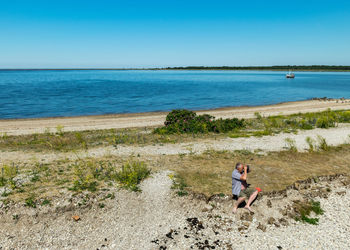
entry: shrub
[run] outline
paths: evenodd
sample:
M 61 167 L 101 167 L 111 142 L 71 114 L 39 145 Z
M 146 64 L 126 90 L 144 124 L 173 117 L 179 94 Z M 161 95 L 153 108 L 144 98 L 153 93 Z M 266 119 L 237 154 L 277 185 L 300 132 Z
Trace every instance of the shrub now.
M 141 181 L 149 176 L 151 171 L 147 167 L 145 163 L 143 162 L 136 161 L 132 161 L 124 164 L 119 172 L 116 173 L 116 179 L 121 183 L 123 187 L 129 189 L 133 191 L 140 191 L 138 185 Z
M 318 118 L 316 122 L 316 127 L 319 128 L 324 128 L 335 127 L 335 121 L 333 117 L 325 116 L 321 116 L 323 117 Z
M 174 110 L 168 114 L 164 123 L 164 127 L 156 128 L 153 133 L 162 134 L 189 133 L 194 133 L 192 134 L 201 133 L 209 133 L 207 132 L 223 133 L 236 130 L 244 127 L 244 119 L 240 120 L 236 118 L 228 119 L 221 119 L 215 120 L 215 117 L 211 116 L 207 114 L 201 115 L 197 115 L 195 112 L 186 110 Z

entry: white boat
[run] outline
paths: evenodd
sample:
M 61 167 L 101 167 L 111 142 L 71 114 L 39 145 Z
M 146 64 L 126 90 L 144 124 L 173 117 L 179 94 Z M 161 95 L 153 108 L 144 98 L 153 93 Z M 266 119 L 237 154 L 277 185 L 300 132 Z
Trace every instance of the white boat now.
M 290 72 L 286 74 L 286 78 L 295 78 L 295 74 L 293 72 L 289 71 Z

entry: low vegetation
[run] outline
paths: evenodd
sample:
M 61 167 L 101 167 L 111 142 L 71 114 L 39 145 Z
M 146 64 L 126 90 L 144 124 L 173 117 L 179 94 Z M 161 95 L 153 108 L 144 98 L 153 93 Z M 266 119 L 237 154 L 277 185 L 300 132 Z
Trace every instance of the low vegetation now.
M 193 142 L 198 139 L 215 139 L 231 137 L 232 138 L 256 136 L 257 137 L 276 134 L 283 132 L 288 133 L 295 133 L 299 130 L 334 127 L 341 123 L 350 123 L 350 111 L 332 111 L 330 110 L 322 112 L 290 115 L 286 116 L 276 116 L 264 117 L 260 114 L 256 113 L 256 118 L 243 120 L 235 118 L 231 119 L 216 119 L 209 115 L 198 115 L 194 112 L 185 110 L 173 110 L 166 118 L 164 126 L 154 129 L 150 128 L 138 129 L 114 129 L 74 132 L 65 132 L 63 126 L 57 126 L 56 131 L 52 132 L 48 129 L 45 133 L 39 134 L 12 136 L 5 134 L 0 135 L 0 150 L 4 150 L 8 151 L 12 150 L 57 151 L 65 151 L 86 150 L 93 147 L 113 145 L 116 149 L 120 145 L 143 145 L 188 142 Z
M 299 201 L 294 203 L 294 208 L 297 214 L 298 215 L 294 218 L 298 221 L 300 221 L 311 224 L 316 225 L 318 224 L 319 220 L 318 218 L 314 218 L 310 217 L 311 213 L 313 213 L 316 215 L 322 215 L 324 212 L 320 205 L 320 202 L 310 200 L 308 201 Z
M 149 176 L 150 170 L 145 163 L 137 160 L 130 160 L 123 162 L 116 159 L 103 159 L 99 160 L 93 159 L 82 159 L 74 161 L 57 161 L 50 164 L 21 164 L 13 166 L 2 165 L 1 169 L 2 173 L 0 190 L 2 190 L 0 200 L 11 199 L 24 202 L 26 206 L 35 208 L 39 203 L 43 206 L 50 205 L 51 198 L 61 191 L 65 192 L 70 191 L 74 193 L 94 193 L 102 190 L 107 191 L 112 187 L 117 187 L 126 188 L 132 191 L 141 191 L 139 187 L 140 182 Z M 114 198 L 114 195 L 108 194 L 108 198 Z
M 124 187 L 133 191 L 141 191 L 138 185 L 141 181 L 149 176 L 151 171 L 150 170 L 146 165 L 144 162 L 140 162 L 133 161 L 129 162 L 128 162 L 123 165 L 121 170 L 116 173 L 116 178 L 123 186 Z
M 186 191 L 187 185 L 185 182 L 184 178 L 177 174 L 172 174 L 168 176 L 172 179 L 173 183 L 171 187 L 171 189 L 175 190 L 178 196 L 183 196 L 188 195 L 188 192 Z
M 186 110 L 174 110 L 167 115 L 166 120 L 163 127 L 157 128 L 154 131 L 154 133 L 159 134 L 175 134 L 190 133 L 194 134 L 201 133 L 207 133 L 211 132 L 216 133 L 224 133 L 240 129 L 244 127 L 244 120 L 235 118 L 231 119 L 214 119 L 216 118 L 207 114 L 201 115 L 197 115 L 195 112 Z

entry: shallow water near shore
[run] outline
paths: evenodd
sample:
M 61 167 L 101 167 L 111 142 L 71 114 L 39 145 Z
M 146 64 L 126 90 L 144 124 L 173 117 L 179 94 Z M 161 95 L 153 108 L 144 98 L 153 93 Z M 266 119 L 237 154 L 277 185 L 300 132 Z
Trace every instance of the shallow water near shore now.
M 234 106 L 251 106 L 273 104 L 282 102 L 304 100 L 314 97 L 350 98 L 350 72 L 296 72 L 296 79 L 285 79 L 285 72 L 263 71 L 219 71 L 213 70 L 189 71 L 163 70 L 159 71 L 151 70 L 70 70 L 54 71 L 48 70 L 46 71 L 0 71 L 0 119 L 93 115 L 117 113 L 129 113 L 157 111 L 167 111 L 178 108 L 197 110 Z

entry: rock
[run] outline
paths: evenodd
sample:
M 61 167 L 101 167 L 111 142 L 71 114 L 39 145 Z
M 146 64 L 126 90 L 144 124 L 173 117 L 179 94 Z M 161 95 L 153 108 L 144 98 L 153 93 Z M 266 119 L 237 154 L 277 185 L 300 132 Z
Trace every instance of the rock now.
M 243 225 L 247 228 L 249 228 L 250 224 L 250 223 L 246 221 L 242 223 L 244 224 Z
M 253 216 L 249 213 L 243 213 L 240 217 L 241 220 L 248 221 L 252 222 L 253 220 Z
M 266 226 L 260 223 L 259 224 L 257 227 L 257 229 L 259 229 L 264 232 L 266 232 Z
M 206 204 L 202 210 L 202 212 L 211 212 L 213 210 L 213 206 L 207 204 L 207 206 Z
M 287 216 L 288 214 L 288 210 L 287 209 L 283 209 L 281 212 L 281 213 L 283 216 Z
M 74 221 L 79 221 L 80 219 L 81 218 L 77 215 L 75 215 L 73 216 L 72 217 Z
M 342 191 L 340 192 L 336 192 L 337 194 L 342 196 L 346 194 L 346 191 Z
M 294 189 L 299 190 L 300 188 L 300 183 L 296 182 L 294 184 Z
M 269 200 L 267 200 L 267 205 L 270 209 L 272 206 L 272 202 Z
M 280 217 L 279 222 L 282 226 L 288 226 L 289 224 L 289 223 L 286 219 L 282 218 L 281 219 Z
M 267 221 L 268 224 L 274 224 L 276 220 L 274 219 L 276 218 L 270 217 L 269 217 Z

